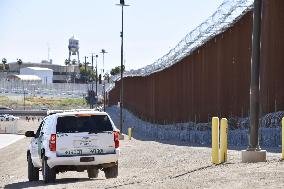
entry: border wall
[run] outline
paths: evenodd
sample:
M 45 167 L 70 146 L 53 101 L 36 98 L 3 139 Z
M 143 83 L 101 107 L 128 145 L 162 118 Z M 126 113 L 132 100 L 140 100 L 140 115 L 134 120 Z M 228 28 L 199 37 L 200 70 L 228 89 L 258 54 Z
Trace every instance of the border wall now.
M 207 122 L 212 116 L 227 117 L 235 116 L 242 117 L 248 116 L 249 110 L 249 97 L 250 75 L 252 25 L 253 19 L 251 10 L 241 18 L 233 25 L 221 34 L 217 35 L 176 64 L 162 71 L 143 77 L 141 76 L 129 77 L 124 78 L 124 107 L 139 117 L 150 122 L 163 124 L 172 123 L 193 121 L 194 122 Z M 281 87 L 284 73 L 284 1 L 278 0 L 272 1 L 263 1 L 263 5 L 261 53 L 261 97 L 261 110 L 263 114 L 284 109 L 284 87 Z M 120 83 L 117 81 L 114 88 L 109 93 L 109 105 L 115 105 L 119 102 L 120 88 Z

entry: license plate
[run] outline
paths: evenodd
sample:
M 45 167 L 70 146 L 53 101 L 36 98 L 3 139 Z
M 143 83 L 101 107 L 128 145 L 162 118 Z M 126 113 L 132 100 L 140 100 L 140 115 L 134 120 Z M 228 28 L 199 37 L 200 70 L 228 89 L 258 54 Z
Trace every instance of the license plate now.
M 81 157 L 80 160 L 80 162 L 90 162 L 95 160 L 94 157 Z

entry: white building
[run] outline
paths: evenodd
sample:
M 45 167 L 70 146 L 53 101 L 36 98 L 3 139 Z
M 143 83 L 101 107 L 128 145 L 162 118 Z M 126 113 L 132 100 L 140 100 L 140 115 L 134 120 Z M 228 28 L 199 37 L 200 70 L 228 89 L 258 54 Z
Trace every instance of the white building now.
M 21 68 L 20 71 L 20 75 L 35 75 L 41 78 L 43 84 L 49 84 L 53 82 L 53 70 L 51 69 L 39 67 L 24 67 L 26 68 Z

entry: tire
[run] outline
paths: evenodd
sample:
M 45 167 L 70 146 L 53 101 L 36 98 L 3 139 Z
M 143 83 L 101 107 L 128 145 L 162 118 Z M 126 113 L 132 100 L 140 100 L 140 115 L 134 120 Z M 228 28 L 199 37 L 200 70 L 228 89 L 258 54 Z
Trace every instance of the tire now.
M 90 168 L 86 171 L 88 172 L 88 177 L 91 178 L 97 178 L 98 176 L 99 170 L 95 168 Z
M 55 182 L 56 178 L 56 173 L 54 169 L 55 168 L 50 168 L 47 163 L 47 158 L 44 156 L 42 160 L 42 172 L 44 184 L 45 183 Z
M 108 179 L 113 178 L 117 178 L 118 174 L 118 162 L 115 166 L 107 168 L 104 168 L 105 177 Z
M 32 162 L 31 156 L 29 153 L 28 158 L 28 177 L 29 181 L 38 181 L 39 179 L 39 168 L 34 167 L 33 163 Z

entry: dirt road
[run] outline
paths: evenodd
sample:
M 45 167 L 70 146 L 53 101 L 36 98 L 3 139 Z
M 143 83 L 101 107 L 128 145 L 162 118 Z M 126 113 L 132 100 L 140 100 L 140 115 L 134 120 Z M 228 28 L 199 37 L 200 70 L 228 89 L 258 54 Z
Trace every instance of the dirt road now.
M 106 180 L 103 172 L 99 172 L 99 178 L 91 180 L 87 178 L 87 173 L 68 172 L 57 175 L 58 179 L 56 183 L 47 185 L 47 188 L 219 188 L 284 188 L 284 162 L 279 162 L 280 154 L 269 153 L 268 156 L 269 161 L 265 163 L 249 164 L 242 164 L 239 159 L 240 155 L 238 151 L 229 151 L 229 163 L 217 166 L 212 166 L 210 162 L 210 148 L 196 147 L 192 147 L 181 144 L 168 144 L 160 142 L 135 140 L 125 140 L 121 142 L 121 155 L 119 165 L 119 178 Z M 41 180 L 37 182 L 28 182 L 27 175 L 26 149 L 30 139 L 25 138 L 13 144 L 0 150 L 0 187 L 9 188 L 44 188 L 46 187 Z

